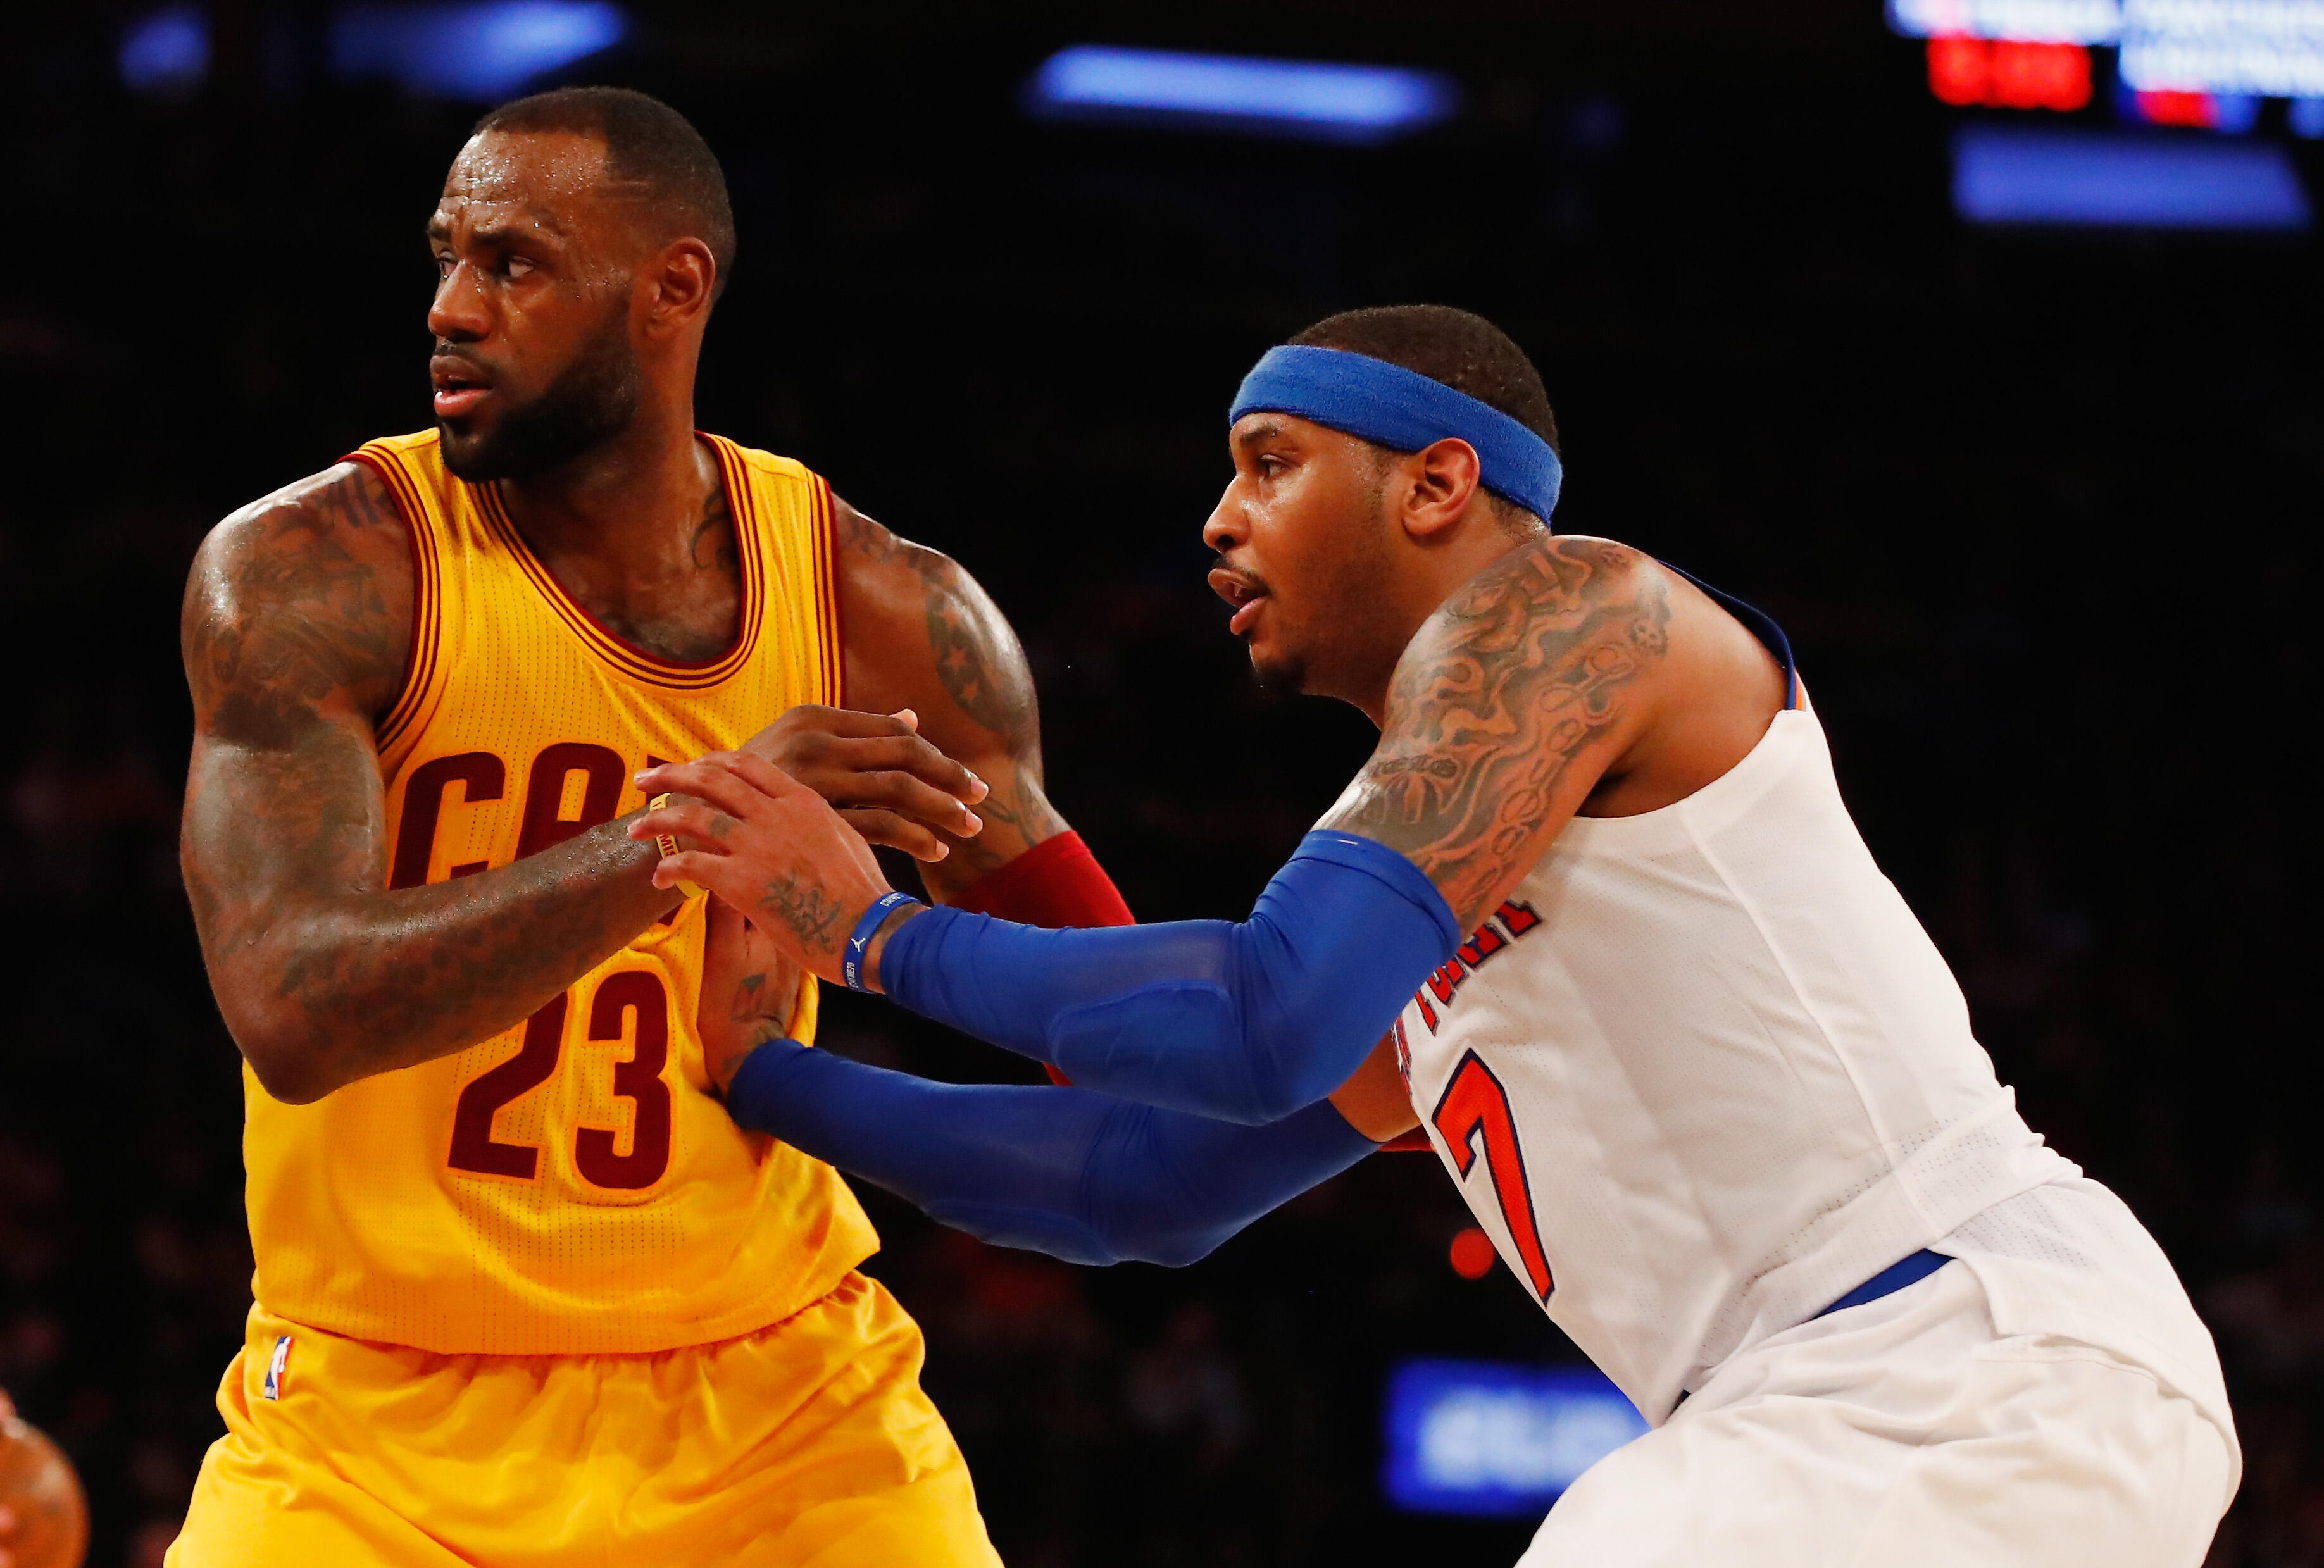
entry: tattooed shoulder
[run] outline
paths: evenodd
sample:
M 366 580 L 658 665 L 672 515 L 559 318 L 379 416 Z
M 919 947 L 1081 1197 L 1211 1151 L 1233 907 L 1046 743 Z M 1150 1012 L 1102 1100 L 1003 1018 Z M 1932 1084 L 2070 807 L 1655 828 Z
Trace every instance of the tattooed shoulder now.
M 1038 709 L 1028 667 L 1014 633 L 982 586 L 944 553 L 907 540 L 839 501 L 834 522 L 840 549 L 849 558 L 841 567 L 851 586 L 890 609 L 899 625 L 916 614 L 927 638 L 936 678 L 954 706 L 975 725 L 1003 739 L 1010 754 L 1038 758 Z M 858 650 L 851 646 L 851 656 L 894 658 L 901 650 L 890 647 Z
M 1670 613 L 1662 575 L 1651 561 L 1623 546 L 1589 538 L 1555 535 L 1509 553 L 1469 581 L 1425 623 L 1400 659 L 1386 708 L 1379 747 L 1324 822 L 1373 838 L 1406 855 L 1433 881 L 1466 929 L 1522 875 L 1627 740 L 1639 716 L 1644 682 L 1665 660 Z
M 409 528 L 384 482 L 364 464 L 343 463 L 242 508 L 216 526 L 198 550 L 189 578 L 181 616 L 181 645 L 198 724 L 262 724 L 286 705 L 309 706 L 337 691 L 374 716 L 394 701 L 409 650 L 413 586 Z

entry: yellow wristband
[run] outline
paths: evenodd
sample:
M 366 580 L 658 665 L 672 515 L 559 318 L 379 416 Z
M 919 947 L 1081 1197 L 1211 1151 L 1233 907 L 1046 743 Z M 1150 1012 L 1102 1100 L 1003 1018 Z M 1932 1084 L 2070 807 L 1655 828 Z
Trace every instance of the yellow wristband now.
M 674 836 L 667 834 L 656 835 L 656 844 L 660 854 L 667 858 L 679 853 L 679 846 Z M 684 897 L 690 899 L 702 896 L 706 890 L 690 881 L 681 881 L 675 885 Z M 660 810 L 668 805 L 671 796 L 666 793 L 652 798 L 648 803 L 648 810 Z

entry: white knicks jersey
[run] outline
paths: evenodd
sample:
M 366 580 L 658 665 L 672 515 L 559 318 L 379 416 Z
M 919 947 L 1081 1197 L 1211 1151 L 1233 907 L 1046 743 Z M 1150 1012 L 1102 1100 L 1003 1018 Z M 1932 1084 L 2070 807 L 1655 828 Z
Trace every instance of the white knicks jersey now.
M 1416 996 L 1395 1025 L 1398 1053 L 1421 1123 L 1500 1255 L 1565 1332 L 1656 1425 L 1710 1370 L 1743 1347 L 1805 1321 L 1859 1284 L 2011 1196 L 2080 1173 L 2029 1130 L 1971 1032 L 1964 996 L 1933 944 L 1869 853 L 1840 799 L 1822 729 L 1812 712 L 1788 707 L 1732 770 L 1683 801 L 1638 816 L 1575 819 L 1496 914 Z

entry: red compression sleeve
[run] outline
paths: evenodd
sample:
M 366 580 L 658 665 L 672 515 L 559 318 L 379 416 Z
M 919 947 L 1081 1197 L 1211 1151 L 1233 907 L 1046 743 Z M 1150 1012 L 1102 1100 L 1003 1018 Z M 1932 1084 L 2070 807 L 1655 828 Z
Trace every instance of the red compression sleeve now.
M 959 909 L 1047 928 L 1135 925 L 1135 918 L 1116 888 L 1076 832 L 1069 830 L 1046 840 L 971 885 L 952 904 Z
M 1137 922 L 1118 890 L 1077 833 L 1069 829 L 1038 844 L 1021 855 L 972 884 L 954 903 L 954 908 L 1034 926 L 1053 928 L 1131 925 Z M 1071 1082 L 1053 1065 L 1046 1068 L 1053 1082 L 1067 1087 Z

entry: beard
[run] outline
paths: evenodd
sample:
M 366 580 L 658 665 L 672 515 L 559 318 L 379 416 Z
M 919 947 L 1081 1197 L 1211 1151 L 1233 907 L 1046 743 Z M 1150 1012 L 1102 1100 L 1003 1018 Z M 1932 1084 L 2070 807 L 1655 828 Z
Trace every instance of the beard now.
M 1255 684 L 1265 697 L 1278 702 L 1305 694 L 1307 688 L 1307 667 L 1305 658 L 1296 653 L 1284 654 L 1264 659 L 1254 650 L 1250 656 L 1250 667 Z
M 1388 545 L 1389 523 L 1376 488 L 1334 548 L 1305 559 L 1296 575 L 1300 591 L 1293 599 L 1307 612 L 1297 623 L 1282 627 L 1266 655 L 1250 649 L 1251 669 L 1256 685 L 1271 699 L 1308 694 L 1359 703 L 1365 692 L 1386 687 L 1403 649 L 1381 642 L 1379 629 L 1397 623 L 1391 580 L 1395 564 Z M 1293 613 L 1277 592 L 1275 602 L 1287 615 Z
M 482 430 L 461 434 L 441 419 L 438 422 L 445 466 L 458 478 L 471 484 L 531 477 L 559 467 L 612 441 L 633 422 L 642 398 L 642 376 L 626 333 L 626 309 L 614 313 L 540 394 L 525 403 L 505 405 Z

